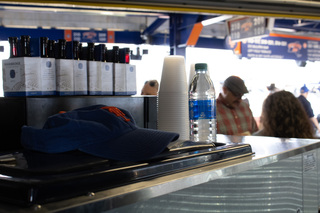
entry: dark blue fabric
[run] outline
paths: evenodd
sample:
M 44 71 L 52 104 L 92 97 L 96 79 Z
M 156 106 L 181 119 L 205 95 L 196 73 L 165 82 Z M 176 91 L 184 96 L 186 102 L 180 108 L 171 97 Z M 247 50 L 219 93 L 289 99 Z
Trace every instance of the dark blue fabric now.
M 306 112 L 309 118 L 315 117 L 314 116 L 313 110 L 309 101 L 302 95 L 301 94 L 298 98 L 298 99 L 302 105 Z
M 124 117 L 119 117 L 105 109 L 101 109 L 106 105 L 95 105 L 89 107 L 81 108 L 64 113 L 51 116 L 47 120 L 42 129 L 38 129 L 28 126 L 22 126 L 22 132 L 21 143 L 27 149 L 48 153 L 58 153 L 77 150 L 93 155 L 109 159 L 124 161 L 137 161 L 146 160 L 162 152 L 167 146 L 171 142 L 178 139 L 180 134 L 149 129 L 138 128 L 135 124 L 134 120 L 130 113 L 125 110 L 120 109 L 130 121 L 125 121 Z

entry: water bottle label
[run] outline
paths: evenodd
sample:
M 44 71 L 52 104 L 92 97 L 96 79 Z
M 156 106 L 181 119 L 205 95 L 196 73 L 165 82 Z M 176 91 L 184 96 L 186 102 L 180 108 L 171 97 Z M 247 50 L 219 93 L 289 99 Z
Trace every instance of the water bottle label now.
M 189 116 L 190 120 L 207 119 L 216 119 L 216 101 L 214 100 L 193 100 L 189 101 Z

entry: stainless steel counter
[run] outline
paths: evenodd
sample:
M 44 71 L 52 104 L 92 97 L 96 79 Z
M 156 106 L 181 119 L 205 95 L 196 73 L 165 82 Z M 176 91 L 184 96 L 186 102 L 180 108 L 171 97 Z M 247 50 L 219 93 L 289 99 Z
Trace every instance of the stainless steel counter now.
M 206 166 L 163 176 L 95 193 L 88 192 L 87 196 L 82 196 L 66 200 L 24 208 L 0 203 L 0 212 L 91 212 L 188 212 L 223 212 L 258 212 L 266 211 L 277 212 L 313 212 L 318 211 L 319 197 L 318 165 L 320 153 L 320 139 L 284 139 L 268 137 L 246 136 L 230 136 L 218 135 L 218 141 L 228 143 L 249 143 L 255 155 L 221 162 L 213 162 Z M 285 197 L 286 201 L 277 198 L 277 196 Z

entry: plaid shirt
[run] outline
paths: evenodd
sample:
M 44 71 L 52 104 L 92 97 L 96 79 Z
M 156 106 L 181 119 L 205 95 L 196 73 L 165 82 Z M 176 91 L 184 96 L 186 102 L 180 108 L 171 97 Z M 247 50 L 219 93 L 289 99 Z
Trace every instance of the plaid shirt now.
M 221 100 L 221 93 L 218 98 L 216 103 L 217 107 L 217 113 L 216 117 L 217 121 L 217 133 L 219 134 L 232 135 L 237 135 L 244 132 L 249 131 L 251 134 L 259 130 L 258 129 L 258 128 L 255 120 L 249 107 L 248 103 L 241 101 L 240 106 L 234 109 L 232 109 L 227 107 Z

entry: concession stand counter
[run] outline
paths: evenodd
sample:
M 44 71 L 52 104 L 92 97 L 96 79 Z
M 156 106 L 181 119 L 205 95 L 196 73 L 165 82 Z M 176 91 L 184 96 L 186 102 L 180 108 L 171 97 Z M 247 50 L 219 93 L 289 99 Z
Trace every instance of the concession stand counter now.
M 133 163 L 115 163 L 111 169 L 111 162 L 100 161 L 93 167 L 101 169 L 94 170 L 88 175 L 82 175 L 86 181 L 82 181 L 69 175 L 72 185 L 63 174 L 59 179 L 46 180 L 40 177 L 41 175 L 30 172 L 24 176 L 15 173 L 10 177 L 3 172 L 0 176 L 0 183 L 6 179 L 15 179 L 17 185 L 10 188 L 18 194 L 29 193 L 27 205 L 17 205 L 4 202 L 0 202 L 0 212 L 140 212 L 266 212 L 318 212 L 319 204 L 319 173 L 320 139 L 285 139 L 269 137 L 247 136 L 232 136 L 218 135 L 216 147 L 208 147 L 203 143 L 186 150 L 181 149 L 181 144 L 185 147 L 189 143 L 178 141 L 168 145 L 173 155 L 160 154 L 159 157 L 147 162 Z M 71 193 L 68 191 L 81 192 L 70 197 L 63 196 L 63 193 Z M 50 192 L 55 192 L 59 199 L 49 197 Z M 50 172 L 41 176 L 54 177 Z M 13 199 L 24 200 L 8 193 Z M 96 186 L 99 181 L 103 183 L 98 190 Z M 32 184 L 38 182 L 45 181 L 43 185 Z M 12 155 L 13 160 L 18 161 L 17 157 Z M 44 197 L 37 197 L 36 191 Z M 80 164 L 88 164 L 83 159 Z M 75 173 L 76 169 L 66 173 Z M 52 186 L 58 187 L 53 191 Z M 81 172 L 76 171 L 81 177 Z M 101 175 L 109 172 L 109 175 Z M 49 165 L 47 172 L 51 169 Z M 60 183 L 56 185 L 52 182 Z
M 47 154 L 25 150 L 20 145 L 20 133 L 22 124 L 41 128 L 47 117 L 58 112 L 96 104 L 115 105 L 129 111 L 135 118 L 139 127 L 155 129 L 157 122 L 157 101 L 155 97 L 96 97 L 78 97 L 14 97 L 0 98 L 0 128 L 3 138 L 0 144 L 0 212 L 29 213 L 55 212 L 78 213 L 90 212 L 121 213 L 160 213 L 211 212 L 246 213 L 250 212 L 309 213 L 319 212 L 320 202 L 320 139 L 309 139 L 281 138 L 254 136 L 237 136 L 217 135 L 217 141 L 214 145 L 181 141 L 172 142 L 165 151 L 148 161 L 136 162 L 118 162 L 91 156 L 78 151 L 56 154 Z M 90 14 L 91 7 L 84 11 L 84 6 L 108 7 L 124 9 L 128 12 L 134 12 L 138 9 L 145 11 L 173 11 L 170 18 L 170 51 L 184 55 L 186 43 L 194 37 L 185 32 L 188 26 L 174 24 L 171 20 L 182 22 L 190 21 L 195 26 L 199 26 L 192 18 L 181 16 L 180 12 L 214 14 L 220 11 L 222 14 L 265 15 L 278 17 L 282 15 L 286 18 L 296 15 L 303 18 L 318 19 L 319 9 L 309 2 L 288 4 L 274 4 L 275 1 L 264 1 L 263 5 L 255 1 L 177 1 L 137 1 L 56 1 L 64 11 L 69 5 Z M 149 43 L 153 31 L 152 27 L 166 20 L 160 17 L 142 33 Z M 225 46 L 225 39 L 214 39 L 214 43 L 205 36 L 203 41 L 206 45 L 218 43 Z M 37 4 L 44 2 L 45 11 L 49 1 L 22 1 Z M 267 41 L 278 43 L 282 41 L 271 38 Z M 107 21 L 104 16 L 102 24 L 104 29 Z M 141 27 L 139 26 L 139 43 L 141 39 Z M 91 30 L 95 21 L 89 21 Z M 262 32 L 268 32 L 264 23 Z M 62 34 L 68 37 L 69 29 Z M 76 20 L 83 27 L 84 21 Z M 189 32 L 198 32 L 198 27 Z M 115 19 L 110 19 L 113 27 Z M 131 34 L 126 34 L 128 38 L 132 39 Z M 283 44 L 286 54 L 288 48 Z M 22 9 L 18 7 L 20 15 Z M 130 32 L 126 29 L 124 33 Z

